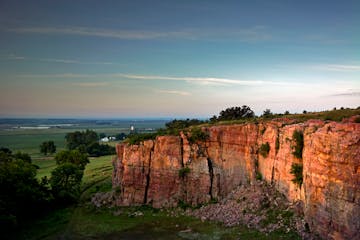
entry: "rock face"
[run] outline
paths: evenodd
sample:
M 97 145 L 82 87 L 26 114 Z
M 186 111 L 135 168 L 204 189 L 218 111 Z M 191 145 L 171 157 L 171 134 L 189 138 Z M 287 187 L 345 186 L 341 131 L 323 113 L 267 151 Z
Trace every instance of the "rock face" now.
M 290 120 L 280 119 L 257 124 L 253 123 L 245 124 L 203 127 L 202 131 L 207 133 L 208 137 L 206 141 L 189 142 L 187 135 L 183 133 L 179 136 L 161 136 L 144 142 L 139 145 L 129 145 L 121 144 L 117 146 L 117 157 L 114 162 L 113 185 L 118 192 L 116 204 L 121 206 L 149 204 L 155 207 L 173 207 L 183 202 L 194 206 L 208 202 L 212 199 L 222 200 L 234 189 L 240 185 L 250 185 L 259 177 L 274 185 L 277 190 L 284 194 L 289 201 L 299 201 L 303 202 L 305 218 L 311 230 L 326 239 L 360 239 L 360 124 L 350 120 L 340 123 L 315 120 L 295 124 Z M 298 158 L 293 154 L 296 143 L 293 137 L 295 131 L 302 132 L 304 137 L 302 157 Z M 303 165 L 303 184 L 296 184 L 292 181 L 294 177 L 291 170 L 293 164 Z M 271 150 L 266 154 L 260 154 L 259 150 L 263 144 L 269 144 Z

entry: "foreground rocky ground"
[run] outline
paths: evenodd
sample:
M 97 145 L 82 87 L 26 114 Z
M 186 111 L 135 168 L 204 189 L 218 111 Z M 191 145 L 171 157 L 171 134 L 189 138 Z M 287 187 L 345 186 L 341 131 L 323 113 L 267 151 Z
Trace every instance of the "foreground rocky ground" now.
M 275 188 L 262 181 L 257 181 L 249 187 L 240 186 L 234 190 L 224 199 L 217 203 L 207 205 L 191 211 L 186 211 L 186 214 L 206 220 L 218 221 L 229 227 L 241 224 L 258 230 L 265 233 L 269 233 L 273 231 L 286 231 L 284 232 L 296 231 L 304 239 L 315 239 L 315 237 L 310 234 L 308 224 L 303 220 L 302 207 L 300 202 L 291 203 L 286 200 L 285 197 L 275 190 Z
M 180 215 L 186 215 L 195 217 L 205 221 L 214 221 L 223 223 L 227 227 L 231 227 L 239 225 L 244 225 L 251 229 L 255 229 L 266 234 L 274 231 L 291 232 L 296 232 L 300 235 L 302 239 L 318 239 L 310 233 L 309 228 L 303 217 L 301 202 L 291 203 L 272 186 L 263 181 L 257 181 L 250 186 L 239 186 L 235 189 L 225 198 L 218 202 L 213 200 L 214 203 L 208 204 L 194 208 L 184 205 L 178 208 L 169 210 L 161 210 L 167 211 L 170 216 L 177 217 Z M 109 206 L 113 206 L 115 192 L 108 193 L 98 193 L 92 198 L 92 202 L 96 207 Z M 130 217 L 142 216 L 141 212 L 137 211 Z

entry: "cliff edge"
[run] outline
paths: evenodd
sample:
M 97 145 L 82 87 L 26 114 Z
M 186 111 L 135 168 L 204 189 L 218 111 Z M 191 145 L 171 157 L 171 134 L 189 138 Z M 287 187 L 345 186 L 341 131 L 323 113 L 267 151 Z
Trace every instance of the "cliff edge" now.
M 122 206 L 149 204 L 156 208 L 177 206 L 181 202 L 195 206 L 215 199 L 219 200 L 224 198 L 234 189 L 240 185 L 250 185 L 257 179 L 261 178 L 272 185 L 290 201 L 301 201 L 305 219 L 311 231 L 326 239 L 360 239 L 360 123 L 355 123 L 354 118 L 341 122 L 332 122 L 317 120 L 310 120 L 303 123 L 295 123 L 291 120 L 279 119 L 261 123 L 255 123 L 201 127 L 202 132 L 206 133 L 206 140 L 192 140 L 187 133 L 182 133 L 178 136 L 159 136 L 154 140 L 147 140 L 138 145 L 117 144 L 117 157 L 114 161 L 113 185 L 119 193 L 115 204 Z M 294 173 L 294 166 L 303 171 L 300 177 Z M 301 134 L 301 142 L 295 137 L 294 132 Z M 294 154 L 300 145 L 302 144 L 300 152 Z M 294 181 L 295 177 L 303 179 Z

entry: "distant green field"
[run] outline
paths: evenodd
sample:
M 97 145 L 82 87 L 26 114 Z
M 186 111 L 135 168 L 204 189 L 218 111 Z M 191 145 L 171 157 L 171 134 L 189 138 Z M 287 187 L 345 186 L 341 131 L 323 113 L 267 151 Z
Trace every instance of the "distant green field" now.
M 52 128 L 48 129 L 24 129 L 4 130 L 0 130 L 0 147 L 5 147 L 10 148 L 13 152 L 20 151 L 25 152 L 29 154 L 34 158 L 39 158 L 43 157 L 40 153 L 39 147 L 42 142 L 50 140 L 54 141 L 58 151 L 65 149 L 65 137 L 66 133 L 67 133 L 79 130 L 81 131 L 86 129 L 61 129 Z M 126 129 L 112 128 L 93 128 L 91 129 L 99 133 L 104 133 L 108 135 L 114 135 L 121 132 L 126 132 Z
M 163 127 L 165 122 L 164 120 L 154 121 L 113 121 L 97 123 L 95 120 L 83 123 L 79 120 L 75 120 L 75 125 L 71 126 L 53 127 L 46 129 L 29 129 L 19 128 L 19 126 L 28 127 L 35 127 L 45 123 L 54 124 L 54 120 L 39 119 L 31 120 L 12 120 L 0 119 L 0 147 L 6 147 L 12 150 L 13 152 L 20 151 L 30 154 L 33 159 L 40 158 L 44 158 L 40 153 L 39 147 L 42 142 L 51 140 L 54 141 L 58 151 L 65 149 L 65 134 L 76 131 L 84 131 L 87 129 L 93 130 L 99 134 L 103 133 L 108 136 L 112 136 L 121 133 L 129 134 L 130 126 L 133 125 L 137 128 L 145 130 L 146 129 L 154 129 Z

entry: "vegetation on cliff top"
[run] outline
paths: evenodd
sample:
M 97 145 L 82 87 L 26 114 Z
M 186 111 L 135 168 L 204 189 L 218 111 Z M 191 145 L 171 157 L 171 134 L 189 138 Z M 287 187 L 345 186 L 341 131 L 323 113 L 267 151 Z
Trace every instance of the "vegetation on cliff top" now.
M 261 116 L 257 117 L 252 110 L 247 106 L 245 105 L 241 107 L 232 107 L 221 111 L 218 116 L 215 115 L 208 120 L 189 119 L 181 120 L 174 119 L 166 124 L 164 129 L 159 129 L 153 133 L 144 133 L 140 134 L 136 133 L 129 135 L 126 140 L 129 144 L 138 144 L 145 140 L 154 139 L 158 136 L 169 135 L 178 135 L 182 131 L 191 133 L 189 136 L 192 136 L 191 129 L 195 126 L 199 129 L 203 126 L 240 124 L 263 121 L 268 121 L 277 118 L 281 118 L 292 119 L 296 122 L 301 122 L 313 119 L 340 121 L 355 115 L 360 115 L 360 106 L 356 109 L 345 108 L 335 109 L 329 111 L 315 112 L 309 112 L 304 110 L 302 114 L 290 114 L 288 110 L 283 114 L 278 114 L 272 113 L 270 109 L 266 109 Z M 265 128 L 261 130 L 262 135 L 266 130 Z M 194 134 L 194 136 L 199 136 L 202 134 Z M 202 136 L 196 139 L 201 140 Z M 188 139 L 192 142 L 195 139 Z M 205 133 L 203 141 L 206 139 Z M 278 144 L 276 148 L 278 149 Z

